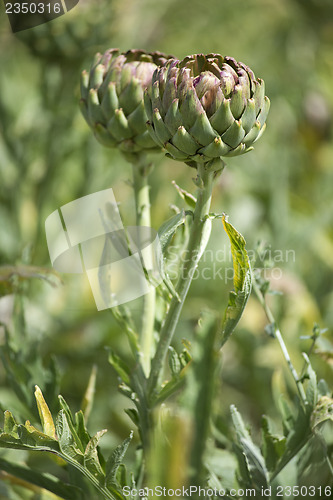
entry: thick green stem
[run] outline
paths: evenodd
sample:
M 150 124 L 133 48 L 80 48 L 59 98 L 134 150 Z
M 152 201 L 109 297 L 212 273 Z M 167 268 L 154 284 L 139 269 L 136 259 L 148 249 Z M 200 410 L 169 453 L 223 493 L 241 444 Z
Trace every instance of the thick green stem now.
M 172 300 L 161 330 L 160 336 L 155 355 L 152 361 L 151 370 L 148 385 L 149 394 L 152 396 L 156 388 L 163 365 L 178 322 L 181 311 L 193 277 L 197 265 L 208 241 L 207 236 L 207 224 L 210 223 L 209 216 L 214 172 L 206 170 L 204 165 L 198 165 L 198 180 L 201 184 L 198 190 L 197 202 L 194 213 L 186 255 L 176 289 L 179 299 L 175 296 Z
M 133 167 L 133 184 L 135 197 L 136 215 L 136 222 L 137 226 L 147 227 L 151 227 L 150 208 L 150 203 L 148 177 L 148 173 L 150 169 L 145 156 L 137 156 L 137 162 L 132 161 Z M 153 350 L 154 336 L 155 308 L 155 289 L 152 285 L 150 291 L 143 298 L 143 310 L 141 328 L 140 343 L 143 357 L 142 364 L 145 375 L 148 377 L 150 369 L 150 364 Z M 145 257 L 146 263 L 149 264 L 146 259 L 150 257 L 146 252 Z
M 269 322 L 275 326 L 274 334 L 279 344 L 292 376 L 295 382 L 302 402 L 305 406 L 307 403 L 305 392 L 302 383 L 302 381 L 298 375 L 296 370 L 294 367 L 290 358 L 288 350 L 282 336 L 281 330 L 277 327 L 275 319 L 269 307 L 266 302 L 265 298 L 255 280 L 254 278 L 253 283 L 253 288 L 265 312 L 267 318 Z

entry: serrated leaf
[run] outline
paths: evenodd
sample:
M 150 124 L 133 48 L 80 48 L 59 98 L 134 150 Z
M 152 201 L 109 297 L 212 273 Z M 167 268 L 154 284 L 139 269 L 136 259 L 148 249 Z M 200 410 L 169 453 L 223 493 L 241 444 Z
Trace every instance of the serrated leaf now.
M 245 240 L 241 234 L 226 220 L 226 216 L 223 215 L 222 220 L 224 228 L 230 240 L 234 272 L 234 291 L 230 292 L 229 297 L 228 305 L 225 312 L 221 327 L 221 346 L 223 346 L 233 332 L 241 317 L 251 292 L 252 284 L 252 275 L 248 255 L 245 246 Z
M 126 452 L 131 441 L 133 436 L 133 432 L 131 432 L 130 436 L 121 444 L 116 448 L 107 461 L 105 469 L 106 478 L 105 479 L 105 485 L 106 487 L 114 485 L 116 481 L 116 476 L 118 469 L 122 462 L 124 458 Z
M 100 463 L 97 447 L 101 438 L 108 430 L 104 429 L 96 433 L 89 441 L 85 450 L 84 457 L 84 465 L 93 475 L 97 479 L 101 482 L 104 480 L 105 474 Z
M 11 430 L 11 434 L 5 433 L 1 433 L 0 438 L 0 447 L 4 448 L 25 450 L 30 451 L 40 451 L 52 453 L 69 464 L 87 478 L 102 495 L 106 498 L 114 500 L 125 500 L 117 485 L 106 488 L 104 485 L 104 475 L 102 465 L 97 470 L 96 463 L 101 465 L 101 458 L 97 449 L 97 443 L 102 433 L 99 433 L 87 443 L 90 445 L 86 447 L 86 455 L 78 448 L 72 432 L 73 421 L 69 422 L 70 419 L 63 408 L 61 409 L 56 420 L 56 429 L 58 440 L 54 440 L 34 427 L 27 421 L 25 425 L 17 424 L 13 425 L 13 421 L 9 414 L 7 414 L 8 426 L 8 430 Z M 62 498 L 75 500 L 82 497 L 75 497 L 75 489 L 73 489 L 73 495 L 68 497 L 64 495 Z M 95 450 L 97 454 L 98 462 L 95 459 Z M 62 403 L 66 408 L 66 402 Z M 80 420 L 76 417 L 76 423 Z M 86 465 L 84 462 L 86 458 Z
M 83 460 L 84 454 L 81 449 L 77 445 L 76 440 L 75 440 L 68 422 L 67 416 L 64 410 L 60 410 L 57 417 L 56 424 L 56 430 L 59 444 L 61 452 L 66 456 L 73 459 L 83 465 Z
M 58 396 L 58 397 L 63 413 L 61 416 L 61 420 L 64 420 L 63 415 L 65 416 L 66 423 L 63 424 L 68 427 L 75 443 L 77 448 L 83 453 L 84 451 L 84 447 L 79 438 L 76 430 L 72 414 L 70 409 L 67 403 L 61 395 Z M 58 419 L 61 413 L 62 412 L 58 412 Z
M 6 431 L 1 433 L 0 438 L 0 447 L 6 448 L 34 450 L 46 451 L 47 450 L 54 452 L 59 449 L 57 441 L 49 436 L 43 433 L 31 425 L 29 421 L 26 421 L 25 425 L 20 424 L 16 424 L 10 412 L 6 411 L 5 414 L 5 427 Z
M 4 427 L 3 432 L 7 434 L 17 433 L 17 429 L 18 425 L 15 420 L 13 416 L 10 411 L 9 412 L 8 410 L 4 412 Z
M 41 390 L 36 384 L 34 394 L 36 399 L 38 410 L 44 433 L 53 439 L 56 439 L 56 435 L 54 422 L 50 411 L 46 403 Z
M 36 441 L 37 444 L 45 443 L 49 443 L 53 441 L 57 441 L 56 440 L 55 436 L 54 438 L 40 431 L 33 426 L 31 425 L 29 421 L 26 421 L 24 427 L 30 434 L 32 438 Z M 22 426 L 20 426 L 20 430 L 22 431 Z

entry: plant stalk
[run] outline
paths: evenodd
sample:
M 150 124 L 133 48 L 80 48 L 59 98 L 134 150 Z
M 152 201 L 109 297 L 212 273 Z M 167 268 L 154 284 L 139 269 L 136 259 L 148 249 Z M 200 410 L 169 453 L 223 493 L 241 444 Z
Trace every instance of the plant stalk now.
M 150 206 L 150 202 L 148 178 L 150 166 L 147 162 L 145 155 L 137 155 L 136 161 L 132 161 L 133 175 L 133 185 L 135 198 L 136 218 L 136 223 L 138 227 L 151 227 Z M 149 377 L 151 358 L 153 353 L 154 335 L 155 311 L 155 287 L 151 285 L 150 290 L 147 294 L 143 296 L 143 310 L 141 328 L 140 342 L 142 353 L 142 364 L 145 375 Z M 146 251 L 145 256 L 146 262 L 149 257 Z M 153 259 L 152 254 L 150 259 Z
M 307 405 L 307 401 L 305 392 L 302 383 L 302 381 L 298 375 L 296 370 L 294 367 L 290 358 L 288 350 L 282 336 L 282 334 L 276 323 L 275 319 L 269 307 L 266 302 L 265 298 L 257 284 L 255 279 L 253 279 L 253 289 L 257 297 L 265 312 L 267 318 L 269 322 L 275 326 L 274 334 L 279 344 L 292 376 L 295 382 L 302 402 L 305 407 Z
M 208 221 L 214 175 L 214 171 L 205 170 L 205 165 L 198 164 L 198 180 L 201 184 L 198 190 L 197 201 L 193 217 L 189 240 L 186 252 L 186 256 L 176 288 L 179 299 L 175 296 L 173 297 L 160 333 L 160 338 L 157 347 L 155 355 L 152 361 L 151 370 L 148 383 L 148 392 L 149 396 L 153 396 L 161 373 L 168 349 L 173 337 L 180 315 L 187 294 L 196 268 L 207 243 L 205 232 L 205 226 Z

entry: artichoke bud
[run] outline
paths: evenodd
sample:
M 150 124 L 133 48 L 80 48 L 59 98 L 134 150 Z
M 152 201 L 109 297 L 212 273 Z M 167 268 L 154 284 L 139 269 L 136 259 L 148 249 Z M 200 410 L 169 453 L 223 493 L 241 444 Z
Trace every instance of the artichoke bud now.
M 148 119 L 143 103 L 144 88 L 151 87 L 152 74 L 171 57 L 158 52 L 148 53 L 142 50 L 131 50 L 125 53 L 120 53 L 118 49 L 109 49 L 103 54 L 96 54 L 90 72 L 83 71 L 81 81 L 81 108 L 83 116 L 93 131 L 95 136 L 103 145 L 111 147 L 118 147 L 124 152 L 128 154 L 153 151 L 160 151 L 162 146 L 152 139 L 145 125 Z M 154 102 L 154 108 L 159 108 L 160 99 L 157 87 Z
M 224 57 L 218 54 L 198 55 L 188 56 L 181 61 L 175 59 L 167 61 L 165 65 L 154 72 L 151 85 L 145 90 L 145 106 L 149 121 L 148 128 L 150 135 L 159 145 L 163 144 L 168 156 L 187 162 L 191 167 L 198 162 L 214 165 L 214 159 L 244 154 L 252 149 L 252 145 L 263 133 L 270 103 L 265 94 L 264 81 L 256 78 L 252 70 L 245 65 L 231 57 Z

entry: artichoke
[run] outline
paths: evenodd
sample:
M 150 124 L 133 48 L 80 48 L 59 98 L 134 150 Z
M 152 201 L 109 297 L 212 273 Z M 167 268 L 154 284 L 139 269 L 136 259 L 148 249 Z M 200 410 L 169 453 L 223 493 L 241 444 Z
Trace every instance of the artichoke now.
M 214 162 L 217 158 L 240 155 L 252 149 L 251 145 L 260 137 L 266 127 L 265 123 L 271 101 L 265 96 L 264 80 L 256 79 L 251 69 L 244 64 L 231 57 L 224 57 L 218 54 L 198 55 L 188 56 L 182 60 L 170 60 L 162 67 L 154 72 L 151 85 L 145 94 L 145 108 L 149 120 L 147 124 L 152 138 L 167 151 L 167 155 L 176 160 L 184 161 L 194 167 L 198 162 L 203 163 Z
M 159 65 L 164 64 L 169 57 L 159 52 L 147 53 L 142 50 L 131 50 L 125 53 L 121 53 L 116 49 L 109 49 L 103 55 L 97 54 L 90 73 L 83 71 L 81 85 L 81 109 L 87 122 L 93 130 L 96 137 L 103 145 L 111 147 L 119 147 L 122 152 L 130 154 L 142 151 L 162 150 L 151 137 L 146 126 L 147 118 L 144 107 L 143 94 L 145 88 L 151 84 L 152 75 Z

